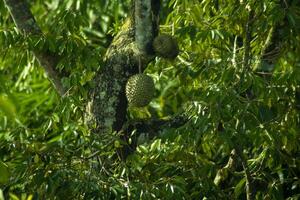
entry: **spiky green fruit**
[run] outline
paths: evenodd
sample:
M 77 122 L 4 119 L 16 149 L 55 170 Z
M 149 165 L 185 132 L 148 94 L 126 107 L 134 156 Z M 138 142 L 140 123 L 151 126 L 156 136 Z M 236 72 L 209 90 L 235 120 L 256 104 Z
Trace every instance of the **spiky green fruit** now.
M 126 96 L 130 106 L 137 107 L 143 107 L 149 104 L 152 99 L 153 98 L 155 89 L 153 80 L 150 76 L 143 74 L 138 74 L 131 76 L 128 80 L 126 86 Z
M 177 41 L 172 36 L 165 34 L 161 34 L 154 39 L 153 44 L 153 49 L 157 56 L 168 59 L 174 59 L 179 53 L 179 49 Z

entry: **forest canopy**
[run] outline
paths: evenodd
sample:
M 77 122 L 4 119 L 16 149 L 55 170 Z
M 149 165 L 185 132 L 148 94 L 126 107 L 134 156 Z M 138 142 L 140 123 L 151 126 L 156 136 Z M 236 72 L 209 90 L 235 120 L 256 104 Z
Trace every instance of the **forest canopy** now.
M 115 1 L 95 0 L 0 0 L 0 200 L 77 199 L 282 199 L 296 200 L 300 198 L 300 26 L 300 0 L 172 0 L 168 1 L 150 0 Z M 125 87 L 128 79 L 137 74 L 147 79 L 140 82 L 143 90 L 138 93 L 130 93 L 136 107 L 127 103 Z M 163 35 L 170 37 L 172 53 L 160 53 L 154 44 L 161 45 L 166 41 L 156 39 Z M 136 101 L 136 94 L 148 95 L 145 101 Z

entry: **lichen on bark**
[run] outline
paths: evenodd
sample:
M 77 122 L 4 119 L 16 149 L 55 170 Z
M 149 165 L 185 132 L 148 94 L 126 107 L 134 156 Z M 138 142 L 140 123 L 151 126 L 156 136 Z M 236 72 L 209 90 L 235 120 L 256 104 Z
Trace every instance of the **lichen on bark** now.
M 128 19 L 117 36 L 115 37 L 104 58 L 104 65 L 94 79 L 95 85 L 96 85 L 91 92 L 91 98 L 88 104 L 88 123 L 93 125 L 94 131 L 98 133 L 110 132 L 113 130 L 120 130 L 125 120 L 127 105 L 125 94 L 125 85 L 128 78 L 131 75 L 138 72 L 138 62 L 134 48 L 134 35 L 132 21 Z
M 155 20 L 154 21 L 144 20 L 148 24 L 144 24 L 151 27 L 145 27 L 144 31 L 148 32 L 149 30 L 153 33 L 143 33 L 143 31 L 140 27 L 144 26 L 139 22 L 139 32 L 135 30 L 135 21 L 139 20 L 143 23 L 143 20 L 137 18 L 139 15 L 135 15 L 134 11 L 126 21 L 108 49 L 104 58 L 104 65 L 96 75 L 94 79 L 95 86 L 90 93 L 90 98 L 87 107 L 87 113 L 86 120 L 95 133 L 108 133 L 112 131 L 120 131 L 126 120 L 127 105 L 127 101 L 125 93 L 125 86 L 127 81 L 130 76 L 139 72 L 139 66 L 141 66 L 141 70 L 143 71 L 147 65 L 155 56 L 149 52 L 142 52 L 146 49 L 137 48 L 142 46 L 137 43 L 145 41 L 148 43 L 153 40 L 157 33 L 157 20 L 158 16 L 153 16 L 153 13 L 158 14 L 157 9 L 155 12 L 151 10 L 151 5 L 158 4 L 159 0 L 146 0 L 149 7 L 149 9 L 140 9 L 139 12 L 152 12 L 142 15 Z M 145 34 L 148 38 L 137 36 L 137 34 Z M 139 2 L 139 5 L 143 5 L 143 1 L 139 0 L 136 0 L 135 3 Z M 133 10 L 138 8 L 133 3 Z M 136 38 L 139 38 L 137 42 Z

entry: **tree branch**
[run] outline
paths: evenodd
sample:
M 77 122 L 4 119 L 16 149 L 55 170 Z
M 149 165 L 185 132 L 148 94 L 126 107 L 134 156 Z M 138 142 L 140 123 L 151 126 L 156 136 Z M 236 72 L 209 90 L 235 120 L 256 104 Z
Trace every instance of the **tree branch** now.
M 41 38 L 43 34 L 40 28 L 37 24 L 28 6 L 24 0 L 4 0 L 5 3 L 9 10 L 14 22 L 19 30 L 21 32 L 25 35 L 41 35 Z M 40 64 L 44 69 L 47 75 L 47 76 L 53 85 L 60 95 L 65 95 L 66 91 L 61 82 L 61 78 L 58 71 L 55 69 L 57 57 L 53 56 L 48 53 L 34 50 L 33 53 L 35 57 L 36 57 Z
M 90 99 L 87 105 L 87 111 L 86 120 L 89 125 L 94 128 L 94 132 L 99 133 L 108 133 L 112 131 L 120 131 L 126 122 L 127 104 L 127 100 L 125 94 L 125 86 L 128 78 L 134 74 L 139 73 L 140 62 L 144 69 L 150 61 L 154 59 L 154 55 L 148 53 L 148 51 L 142 56 L 137 48 L 136 39 L 136 34 L 144 34 L 143 29 L 136 32 L 135 19 L 136 14 L 134 14 L 128 18 L 108 49 L 105 56 L 105 63 L 100 72 L 97 73 L 94 79 L 95 86 L 91 92 Z M 158 0 L 147 0 L 146 6 L 148 6 L 146 10 L 141 10 L 146 17 L 146 22 L 142 21 L 138 22 L 139 30 L 144 23 L 150 26 L 153 33 L 149 35 L 147 32 L 147 37 L 138 37 L 139 46 L 143 49 L 150 44 L 142 42 L 152 41 L 154 36 L 155 30 L 154 26 L 155 22 L 152 20 L 158 18 L 158 10 L 153 11 L 151 5 L 158 2 Z M 151 24 L 149 24 L 149 16 L 151 16 Z M 137 3 L 141 0 L 136 0 L 135 3 Z M 134 13 L 135 13 L 135 6 L 133 6 Z M 142 0 L 140 5 L 144 5 Z M 146 30 L 150 30 L 149 26 Z M 149 9 L 149 3 L 151 4 Z
M 141 54 L 147 54 L 148 51 L 149 53 L 149 45 L 150 47 L 152 42 L 153 36 L 153 32 L 151 8 L 151 0 L 136 0 L 135 3 L 135 40 L 137 47 Z
M 188 122 L 189 120 L 186 116 L 182 115 L 178 115 L 170 119 L 155 119 L 137 120 L 126 123 L 123 127 L 121 131 L 123 135 L 123 136 L 122 140 L 127 144 L 123 146 L 118 150 L 118 154 L 121 159 L 125 160 L 127 156 L 134 152 L 138 144 L 139 137 L 143 134 L 146 134 L 146 138 L 149 139 L 149 140 L 159 136 L 161 133 L 161 131 L 167 128 L 178 128 L 182 126 Z M 135 131 L 134 135 L 130 135 L 134 132 Z
M 240 157 L 244 172 L 246 181 L 246 196 L 247 200 L 253 200 L 255 197 L 255 193 L 254 188 L 252 182 L 252 178 L 250 174 L 249 170 L 247 166 L 247 164 L 244 158 L 243 159 L 243 155 L 239 155 L 239 157 Z

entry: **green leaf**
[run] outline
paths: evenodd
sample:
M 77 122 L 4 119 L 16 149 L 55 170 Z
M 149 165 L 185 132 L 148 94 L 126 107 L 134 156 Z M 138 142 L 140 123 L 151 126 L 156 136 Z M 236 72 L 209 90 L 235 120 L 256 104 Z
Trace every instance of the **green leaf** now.
M 139 145 L 137 149 L 140 153 L 147 154 L 148 152 L 147 146 L 146 148 L 144 145 Z
M 5 184 L 9 181 L 10 175 L 9 169 L 8 167 L 4 162 L 0 161 L 0 182 L 1 184 Z
M 3 192 L 0 188 L 0 200 L 5 200 L 4 197 Z
M 5 96 L 2 94 L 0 94 L 0 110 L 4 112 L 7 116 L 12 118 L 15 117 L 16 113 L 16 108 L 12 101 L 6 96 Z
M 10 200 L 20 200 L 17 195 L 13 194 L 14 193 L 9 193 Z
M 239 198 L 239 197 L 242 193 L 242 191 L 243 193 L 245 189 L 245 185 L 246 179 L 244 178 L 242 178 L 235 187 L 234 190 L 234 192 L 235 198 Z
M 160 151 L 161 145 L 161 139 L 159 139 L 155 140 L 151 145 L 150 148 L 150 152 L 159 151 Z

